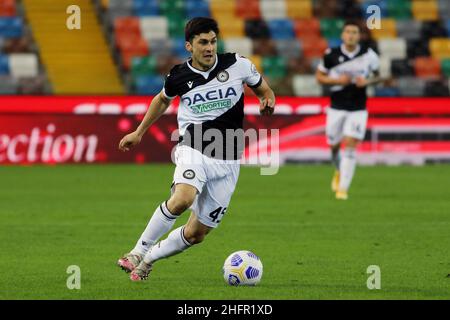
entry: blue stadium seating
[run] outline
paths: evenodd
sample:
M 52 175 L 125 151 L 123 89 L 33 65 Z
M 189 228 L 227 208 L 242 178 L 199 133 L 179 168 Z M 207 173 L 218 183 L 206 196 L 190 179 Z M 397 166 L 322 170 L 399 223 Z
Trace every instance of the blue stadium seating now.
M 159 4 L 157 0 L 133 0 L 133 12 L 135 16 L 158 16 L 160 13 Z
M 368 0 L 361 4 L 362 17 L 367 18 L 373 14 L 373 12 L 367 12 L 367 10 L 370 6 L 374 5 L 378 6 L 381 10 L 381 17 L 383 18 L 388 16 L 388 10 L 387 1 L 383 0 Z
M 4 18 L 0 18 L 0 37 L 9 38 L 18 38 L 22 36 L 23 34 L 23 22 L 22 18 L 16 17 L 2 17 Z
M 9 74 L 10 70 L 9 69 L 9 60 L 8 56 L 4 55 L 0 55 L 0 75 Z
M 135 93 L 139 95 L 155 95 L 159 93 L 164 84 L 164 77 L 160 76 L 137 76 L 135 82 Z
M 295 37 L 294 29 L 292 20 L 284 19 L 273 19 L 275 20 L 270 20 L 267 22 L 271 35 L 272 39 L 277 40 L 283 40 L 294 39 Z
M 399 90 L 397 88 L 391 87 L 383 87 L 379 88 L 376 88 L 375 91 L 375 96 L 380 97 L 398 97 L 400 94 Z
M 203 0 L 187 0 L 185 6 L 186 4 L 185 8 L 188 20 L 199 16 L 208 17 L 211 15 L 208 3 Z
M 327 38 L 328 44 L 328 46 L 331 48 L 339 47 L 342 43 L 342 40 L 338 38 L 329 38 L 328 40 Z
M 447 30 L 447 34 L 450 35 L 450 19 L 446 21 L 445 25 Z
M 174 38 L 172 42 L 173 44 L 172 49 L 172 53 L 179 58 L 184 60 L 189 58 L 190 57 L 190 53 L 185 49 L 185 39 L 183 38 Z

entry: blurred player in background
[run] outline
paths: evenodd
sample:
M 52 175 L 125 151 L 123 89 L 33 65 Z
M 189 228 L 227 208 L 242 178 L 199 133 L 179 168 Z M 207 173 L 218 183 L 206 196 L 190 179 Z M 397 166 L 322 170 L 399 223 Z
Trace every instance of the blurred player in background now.
M 327 141 L 331 148 L 332 162 L 336 169 L 332 181 L 331 188 L 336 194 L 336 199 L 344 200 L 348 199 L 348 192 L 354 175 L 356 164 L 356 149 L 359 143 L 364 139 L 368 117 L 366 106 L 367 95 L 366 86 L 379 82 L 379 57 L 373 50 L 360 44 L 361 28 L 356 22 L 347 21 L 344 26 L 341 37 L 343 42 L 340 47 L 327 49 L 316 73 L 316 77 L 320 84 L 331 86 L 331 107 L 327 110 L 326 131 Z M 345 145 L 342 158 L 340 154 L 341 142 Z
M 176 96 L 181 96 L 178 112 L 178 122 L 180 138 L 175 154 L 176 167 L 173 180 L 171 197 L 157 207 L 146 228 L 133 249 L 127 254 L 118 260 L 118 265 L 127 272 L 131 272 L 130 279 L 134 281 L 145 280 L 156 261 L 179 253 L 203 241 L 206 235 L 219 224 L 225 214 L 238 179 L 240 163 L 240 155 L 235 146 L 224 146 L 228 151 L 231 147 L 232 153 L 207 154 L 204 136 L 205 131 L 212 129 L 225 135 L 226 130 L 242 130 L 244 114 L 244 83 L 251 87 L 260 100 L 260 112 L 264 115 L 270 115 L 274 112 L 275 97 L 273 92 L 250 60 L 233 53 L 217 54 L 217 44 L 219 31 L 217 22 L 209 18 L 195 18 L 187 23 L 185 30 L 186 49 L 191 53 L 191 60 L 175 66 L 167 77 L 163 89 L 152 101 L 143 120 L 137 129 L 123 138 L 118 145 L 121 150 L 126 151 L 139 143 L 148 129 L 164 112 Z M 171 230 L 177 218 L 190 207 L 192 212 L 186 224 L 170 232 L 166 239 L 159 241 L 162 236 Z

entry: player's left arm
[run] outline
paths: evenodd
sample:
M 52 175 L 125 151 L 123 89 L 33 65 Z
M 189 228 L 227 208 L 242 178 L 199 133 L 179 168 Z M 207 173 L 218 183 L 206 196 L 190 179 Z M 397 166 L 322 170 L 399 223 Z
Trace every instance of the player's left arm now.
M 378 84 L 378 83 L 386 81 L 388 79 L 380 77 L 379 71 L 377 70 L 373 72 L 371 76 L 367 78 L 361 77 L 357 77 L 355 81 L 356 86 L 360 88 L 366 87 L 372 85 Z
M 273 91 L 269 86 L 262 76 L 258 71 L 255 65 L 248 59 L 237 54 L 236 55 L 239 64 L 242 71 L 243 82 L 247 84 L 252 90 L 260 100 L 260 115 L 272 115 L 274 111 L 275 101 L 275 95 Z
M 357 77 L 355 81 L 356 86 L 360 88 L 366 87 L 372 85 L 374 85 L 387 80 L 388 79 L 380 77 L 379 69 L 380 67 L 380 61 L 378 55 L 371 49 L 369 49 L 370 69 L 371 73 L 369 77 L 368 78 L 362 77 Z
M 256 94 L 260 101 L 260 114 L 263 115 L 272 115 L 274 111 L 275 103 L 275 95 L 273 91 L 269 86 L 267 82 L 263 79 L 262 79 L 261 83 L 258 87 L 254 88 L 251 88 L 255 94 Z

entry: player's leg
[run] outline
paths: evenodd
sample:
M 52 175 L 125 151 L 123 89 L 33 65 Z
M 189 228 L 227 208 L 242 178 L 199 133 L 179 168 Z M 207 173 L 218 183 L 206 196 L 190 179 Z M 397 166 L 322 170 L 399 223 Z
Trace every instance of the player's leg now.
M 192 206 L 192 213 L 187 224 L 172 231 L 167 238 L 159 242 L 151 248 L 137 268 L 130 274 L 130 279 L 134 281 L 145 280 L 152 268 L 152 265 L 158 260 L 169 257 L 184 251 L 194 245 L 202 242 L 207 234 L 221 222 L 226 211 L 237 182 L 239 171 L 239 164 L 234 165 L 216 165 L 210 167 L 206 166 L 209 179 L 205 184 L 201 193 L 197 195 Z
M 340 177 L 340 167 L 341 157 L 340 152 L 341 144 L 339 143 L 340 144 L 333 145 L 330 147 L 331 151 L 331 161 L 335 168 L 335 171 L 332 179 L 331 186 L 332 191 L 335 192 L 337 191 L 339 187 Z
M 206 179 L 206 173 L 201 163 L 201 155 L 197 154 L 195 150 L 185 147 L 177 147 L 175 154 L 177 165 L 174 174 L 174 181 L 171 198 L 157 207 L 146 228 L 137 242 L 133 250 L 118 261 L 118 265 L 127 272 L 131 271 L 139 264 L 143 257 L 154 244 L 165 234 L 172 229 L 176 219 L 181 213 L 191 206 L 197 194 L 201 192 Z
M 139 281 L 147 279 L 154 263 L 159 260 L 173 256 L 184 251 L 194 245 L 201 243 L 212 228 L 204 225 L 200 222 L 195 214 L 192 212 L 187 224 L 171 231 L 167 238 L 161 241 L 156 245 L 152 247 L 150 251 L 145 256 L 143 260 L 131 274 L 129 278 L 133 281 Z
M 339 144 L 332 145 L 330 146 L 331 154 L 331 161 L 336 170 L 339 171 L 340 167 L 341 155 L 340 153 L 341 143 L 337 143 Z
M 198 219 L 195 213 L 192 212 L 187 223 L 179 228 L 175 229 L 169 234 L 167 238 L 161 241 L 148 252 L 143 260 L 148 264 L 152 264 L 159 260 L 175 255 L 184 251 L 193 245 L 201 243 L 205 237 L 213 228 L 209 227 L 201 223 Z
M 169 200 L 160 205 L 156 210 L 132 252 L 136 252 L 137 254 L 144 255 L 152 245 L 153 245 L 166 233 L 171 230 L 177 217 L 178 217 L 191 206 L 197 193 L 197 189 L 191 185 L 185 184 L 177 184 L 174 189 L 174 191 Z
M 175 190 L 169 200 L 162 203 L 154 212 L 147 226 L 131 252 L 120 259 L 119 258 L 118 265 L 128 272 L 132 271 L 142 260 L 142 259 L 149 249 L 152 246 L 165 234 L 172 229 L 177 217 L 181 215 L 186 210 L 191 206 L 197 193 L 197 189 L 191 185 L 185 184 L 179 184 L 175 186 Z
M 185 238 L 191 245 L 198 244 L 202 242 L 206 236 L 213 228 L 205 225 L 199 221 L 196 214 L 192 212 L 190 216 L 188 221 L 185 226 L 184 233 Z
M 345 111 L 332 109 L 330 107 L 327 112 L 326 125 L 326 129 L 327 143 L 329 144 L 331 152 L 331 161 L 335 168 L 335 171 L 332 179 L 331 186 L 332 191 L 335 192 L 337 191 L 339 185 L 340 171 L 340 164 L 341 158 L 340 151 L 343 128 L 346 116 Z
M 199 221 L 194 213 L 191 213 L 188 222 L 184 225 L 172 231 L 167 238 L 159 242 L 145 255 L 144 260 L 147 264 L 151 264 L 161 259 L 169 257 L 181 252 L 193 245 L 202 242 L 205 237 L 212 228 L 204 225 Z M 190 207 L 192 203 L 188 205 Z
M 343 158 L 341 162 L 340 173 L 340 179 L 338 191 L 336 193 L 336 198 L 342 200 L 346 200 L 348 197 L 348 191 L 350 187 L 354 174 L 356 166 L 356 150 L 359 140 L 351 137 L 344 137 L 344 143 L 345 145 Z
M 344 128 L 344 143 L 345 145 L 344 152 L 340 167 L 340 178 L 339 189 L 336 194 L 336 198 L 344 200 L 348 198 L 348 191 L 351 185 L 354 175 L 356 167 L 356 150 L 359 143 L 364 139 L 367 122 L 367 111 L 356 111 L 350 113 L 346 121 Z

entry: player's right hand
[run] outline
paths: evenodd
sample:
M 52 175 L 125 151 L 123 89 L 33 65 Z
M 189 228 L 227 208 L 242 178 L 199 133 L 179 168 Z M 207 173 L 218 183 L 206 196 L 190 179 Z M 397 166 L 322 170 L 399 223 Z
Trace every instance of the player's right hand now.
M 121 152 L 129 151 L 131 147 L 135 146 L 135 145 L 139 144 L 142 138 L 140 135 L 138 135 L 136 131 L 135 131 L 123 137 L 119 143 L 119 150 L 123 151 Z
M 269 116 L 273 114 L 275 105 L 275 101 L 273 99 L 267 98 L 262 98 L 260 102 L 260 114 L 262 115 Z
M 345 86 L 350 84 L 352 82 L 352 78 L 347 74 L 345 74 L 341 75 L 338 79 L 338 84 L 341 85 Z

